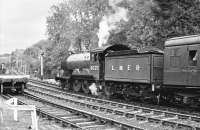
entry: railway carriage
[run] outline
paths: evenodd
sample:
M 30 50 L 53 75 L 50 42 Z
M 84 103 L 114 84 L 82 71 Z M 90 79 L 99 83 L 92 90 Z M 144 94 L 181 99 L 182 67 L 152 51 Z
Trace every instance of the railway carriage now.
M 188 104 L 199 104 L 200 100 L 200 35 L 191 35 L 193 36 L 188 36 L 173 38 L 170 39 L 165 42 L 165 53 L 164 60 L 165 58 L 164 67 L 164 74 L 163 87 L 164 93 L 161 95 L 167 95 L 166 97 L 174 102 Z M 197 103 L 192 103 L 195 102 Z

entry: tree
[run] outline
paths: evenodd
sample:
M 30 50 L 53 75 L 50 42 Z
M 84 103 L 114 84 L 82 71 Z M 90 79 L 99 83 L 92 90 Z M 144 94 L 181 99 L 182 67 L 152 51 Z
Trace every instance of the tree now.
M 70 49 L 80 50 L 80 46 L 79 43 L 80 41 L 82 47 L 87 51 L 91 46 L 91 39 L 96 38 L 93 36 L 97 33 L 94 31 L 98 28 L 98 24 L 102 16 L 105 9 L 108 5 L 108 4 L 107 0 L 100 0 L 102 1 L 96 0 L 69 0 L 57 5 L 53 5 L 51 11 L 52 11 L 52 15 L 47 18 L 47 33 L 49 37 L 49 39 L 53 40 L 55 43 L 59 43 L 64 39 L 68 39 L 70 42 Z
M 198 0 L 189 0 L 191 1 L 185 0 L 169 0 L 165 1 L 159 0 L 154 0 L 154 6 L 152 6 L 152 11 L 155 17 L 156 21 L 157 24 L 158 22 L 158 25 L 154 27 L 154 34 L 156 37 L 155 42 L 160 42 L 164 43 L 164 41 L 168 38 L 179 36 L 183 36 L 187 35 L 198 34 L 200 33 L 200 1 Z

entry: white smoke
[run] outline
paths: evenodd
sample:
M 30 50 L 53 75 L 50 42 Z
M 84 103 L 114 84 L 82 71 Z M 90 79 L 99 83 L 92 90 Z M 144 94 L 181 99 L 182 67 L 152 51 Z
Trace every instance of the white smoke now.
M 109 0 L 109 5 L 111 6 L 115 13 L 113 14 L 108 15 L 104 16 L 103 17 L 100 23 L 99 24 L 99 30 L 97 34 L 99 39 L 98 46 L 101 47 L 104 43 L 105 45 L 110 35 L 110 31 L 115 30 L 117 27 L 117 23 L 121 21 L 121 20 L 128 21 L 127 14 L 128 10 L 124 8 L 123 8 L 116 5 L 123 1 L 124 0 Z

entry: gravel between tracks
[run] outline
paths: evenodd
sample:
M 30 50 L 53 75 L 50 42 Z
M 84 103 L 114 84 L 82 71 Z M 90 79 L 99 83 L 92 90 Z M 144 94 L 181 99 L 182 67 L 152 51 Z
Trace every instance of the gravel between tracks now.
M 150 130 L 172 130 L 173 128 L 169 126 L 164 126 L 154 123 L 143 122 L 139 122 L 139 121 L 133 118 L 131 119 L 129 119 L 123 116 L 116 115 L 111 113 L 107 113 L 106 111 L 98 111 L 94 109 L 88 109 L 87 107 L 80 105 L 75 104 L 68 102 L 63 101 L 55 98 L 53 97 L 47 97 L 49 96 L 33 93 L 35 94 L 31 93 L 34 95 L 41 98 L 45 99 L 49 101 L 53 101 L 52 100 L 57 104 L 63 104 L 61 105 L 75 110 L 76 110 L 92 114 L 94 115 L 94 114 L 98 117 L 102 118 L 103 119 L 107 119 L 111 120 L 115 122 L 119 122 L 126 125 L 132 126 L 138 128 Z
M 81 108 L 81 104 L 83 107 L 83 109 L 85 105 L 82 104 L 86 104 L 91 105 L 91 107 L 97 106 L 96 110 L 97 109 L 102 108 L 104 109 L 103 112 L 106 108 L 106 112 L 108 110 L 112 110 L 110 111 L 112 112 L 108 113 L 108 117 L 114 117 L 113 119 L 115 119 L 115 117 L 113 111 L 113 109 L 115 113 L 115 109 L 118 112 L 125 110 L 126 111 L 128 111 L 123 108 L 122 108 L 118 111 L 118 109 L 120 109 L 115 106 L 109 106 L 108 104 L 95 103 L 91 103 L 91 101 L 84 100 L 80 99 L 75 99 L 75 97 L 74 96 L 70 97 L 69 94 L 67 97 L 64 93 L 60 93 L 58 92 L 53 94 L 52 92 L 43 90 L 39 90 L 44 92 L 50 95 L 53 95 L 57 97 L 57 102 L 61 103 L 59 104 L 64 104 L 64 102 L 62 103 L 58 100 L 61 98 L 68 99 L 68 101 L 65 103 L 72 102 L 70 100 L 78 100 L 74 102 L 76 103 L 69 104 L 72 105 L 74 107 L 78 104 L 79 104 Z M 176 116 L 170 117 L 161 116 L 159 115 L 157 119 L 159 120 L 163 118 L 165 120 L 163 120 L 166 124 L 168 121 L 168 120 L 176 122 L 179 122 L 181 125 L 183 122 L 183 126 L 185 123 L 186 125 L 191 124 L 195 126 L 200 126 L 199 123 L 192 121 L 179 119 L 178 120 Z M 138 120 L 136 120 L 134 121 L 133 118 L 129 120 L 125 119 L 123 116 L 118 116 L 118 118 L 120 117 L 122 119 L 122 123 L 124 119 L 124 121 L 129 122 L 134 124 L 134 122 L 138 125 Z M 150 116 L 155 116 L 154 114 L 148 113 L 138 112 L 137 116 L 144 116 L 143 114 L 147 115 L 146 117 L 148 118 L 149 115 L 150 119 L 153 118 Z M 151 122 L 150 124 L 146 119 L 144 121 L 140 121 L 139 126 L 149 126 L 147 125 L 148 123 L 150 127 L 151 126 L 152 126 Z M 156 124 L 155 125 L 158 129 L 158 124 Z M 94 111 L 95 114 L 99 112 L 96 111 L 96 112 Z M 45 95 L 41 95 L 42 97 Z M 176 127 L 179 129 L 181 128 Z M 164 128 L 159 128 L 162 129 Z M 42 94 L 41 92 L 40 94 Z M 51 96 L 50 98 L 52 98 Z M 98 105 L 96 104 L 100 104 Z M 168 127 L 167 129 L 169 129 Z

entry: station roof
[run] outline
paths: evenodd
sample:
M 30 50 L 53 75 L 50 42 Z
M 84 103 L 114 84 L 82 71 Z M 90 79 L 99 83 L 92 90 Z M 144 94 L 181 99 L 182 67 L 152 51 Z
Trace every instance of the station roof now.
M 180 37 L 171 38 L 166 41 L 165 44 L 166 47 L 174 46 L 189 45 L 196 44 L 200 44 L 200 34 L 196 35 L 192 35 Z

